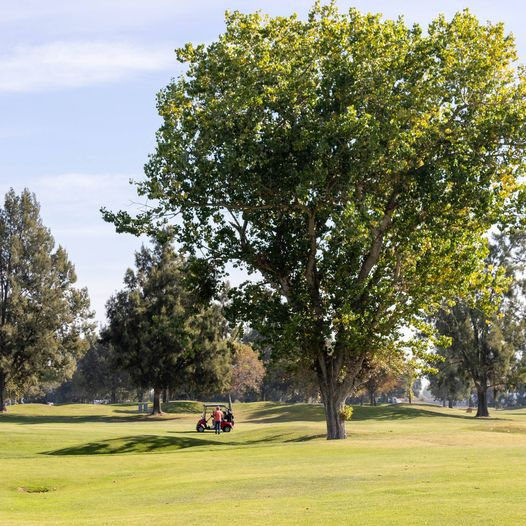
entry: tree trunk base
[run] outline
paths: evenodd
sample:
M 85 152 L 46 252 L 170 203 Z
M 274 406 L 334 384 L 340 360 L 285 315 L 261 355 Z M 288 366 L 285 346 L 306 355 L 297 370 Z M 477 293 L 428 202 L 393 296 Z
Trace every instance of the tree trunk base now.
M 487 400 L 487 389 L 477 389 L 477 409 L 476 418 L 480 418 L 489 417 L 488 405 Z
M 335 440 L 346 439 L 347 435 L 345 425 L 345 419 L 344 415 L 345 403 L 330 400 L 324 401 L 327 429 L 327 440 Z

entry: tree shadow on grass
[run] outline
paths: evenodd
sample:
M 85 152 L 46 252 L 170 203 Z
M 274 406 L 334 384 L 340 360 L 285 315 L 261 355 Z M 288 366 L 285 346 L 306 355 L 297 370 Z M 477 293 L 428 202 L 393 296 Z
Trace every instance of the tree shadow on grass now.
M 247 416 L 244 420 L 253 423 L 267 423 L 311 421 L 312 422 L 324 421 L 324 410 L 322 406 L 317 404 L 283 404 L 276 405 L 266 409 L 259 409 Z
M 145 453 L 162 450 L 171 451 L 201 446 L 224 445 L 223 443 L 213 440 L 199 438 L 183 437 L 178 437 L 155 435 L 136 435 L 132 436 L 122 437 L 89 443 L 71 447 L 45 452 L 42 454 L 54 456 L 104 455 L 112 454 L 141 453 Z
M 352 421 L 377 420 L 405 420 L 417 418 L 446 418 L 467 419 L 472 420 L 475 416 L 445 413 L 441 411 L 435 411 L 421 406 L 417 407 L 409 407 L 401 405 L 387 405 L 374 407 L 368 406 L 353 406 Z
M 182 449 L 206 446 L 227 446 L 234 447 L 247 446 L 265 443 L 271 444 L 278 442 L 300 442 L 310 440 L 319 436 L 309 436 L 283 440 L 285 435 L 279 434 L 255 439 L 227 441 L 223 437 L 209 438 L 199 437 L 148 435 L 140 435 L 123 437 L 88 443 L 76 446 L 51 451 L 43 452 L 42 455 L 59 456 L 108 455 L 117 454 L 138 454 L 154 452 L 171 452 Z
M 27 425 L 43 424 L 86 423 L 110 423 L 129 422 L 148 421 L 148 415 L 135 413 L 128 416 L 94 415 L 81 415 L 77 416 L 65 415 L 61 416 L 57 415 L 29 415 L 9 414 L 0 415 L 0 424 L 4 422 L 9 423 L 13 423 Z
M 302 436 L 288 439 L 283 441 L 286 443 L 298 443 L 307 442 L 318 439 L 323 439 L 327 438 L 325 433 L 320 433 L 322 434 L 306 435 Z
M 90 423 L 124 423 L 137 422 L 168 421 L 180 419 L 182 415 L 178 415 L 171 413 L 165 413 L 161 416 L 153 416 L 149 413 L 139 413 L 133 410 L 114 410 L 115 416 L 111 415 L 81 415 L 77 416 L 71 415 L 38 415 L 0 414 L 0 425 L 5 422 L 26 425 L 51 424 L 67 424 Z
M 353 412 L 352 421 L 379 420 L 406 420 L 423 417 L 434 418 L 474 419 L 473 415 L 452 414 L 425 408 L 425 406 L 409 407 L 402 405 L 386 405 L 384 406 L 353 406 Z M 281 404 L 254 412 L 248 416 L 245 420 L 252 423 L 268 423 L 291 422 L 324 422 L 325 416 L 323 406 L 316 404 Z

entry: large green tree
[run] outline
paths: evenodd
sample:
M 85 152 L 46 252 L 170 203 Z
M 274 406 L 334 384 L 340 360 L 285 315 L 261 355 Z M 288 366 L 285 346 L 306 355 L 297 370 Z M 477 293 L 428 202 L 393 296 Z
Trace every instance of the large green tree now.
M 85 336 L 91 331 L 88 290 L 75 288 L 76 277 L 74 269 L 65 250 L 61 246 L 56 247 L 51 232 L 42 224 L 39 205 L 34 195 L 25 189 L 19 196 L 11 189 L 5 196 L 4 206 L 0 210 L 0 408 L 4 408 L 5 387 L 9 385 L 10 391 L 21 394 L 27 389 L 43 384 L 59 383 L 74 373 L 77 359 L 86 351 L 88 344 Z
M 146 179 L 137 186 L 140 194 L 151 199 L 151 207 L 132 219 L 126 212 L 104 214 L 120 231 L 151 232 L 175 218 L 177 238 L 189 252 L 199 249 L 216 265 L 232 262 L 256 273 L 256 280 L 232 291 L 238 316 L 246 318 L 280 352 L 296 356 L 316 372 L 326 412 L 328 438 L 345 438 L 344 400 L 354 391 L 364 360 L 382 349 L 395 349 L 401 327 L 446 298 L 460 293 L 469 276 L 476 272 L 485 253 L 484 235 L 495 222 L 512 216 L 517 177 L 523 173 L 526 105 L 524 77 L 516 65 L 514 43 L 501 24 L 481 24 L 466 10 L 449 21 L 440 16 L 425 29 L 355 11 L 340 15 L 335 6 L 315 5 L 306 21 L 293 16 L 272 18 L 259 14 L 227 13 L 225 33 L 208 45 L 188 45 L 177 52 L 186 72 L 160 92 L 157 107 L 164 122 L 157 135 L 157 148 L 146 166 Z
M 136 270 L 128 270 L 125 277 L 125 288 L 112 297 L 107 304 L 108 325 L 102 337 L 113 346 L 116 365 L 127 370 L 136 386 L 143 389 L 154 388 L 153 415 L 161 412 L 160 396 L 164 389 L 190 389 L 194 392 L 214 386 L 219 393 L 228 380 L 229 352 L 226 337 L 226 323 L 218 304 L 205 306 L 198 288 L 195 283 L 189 262 L 174 253 L 169 237 L 154 243 L 152 250 L 144 247 L 136 254 Z

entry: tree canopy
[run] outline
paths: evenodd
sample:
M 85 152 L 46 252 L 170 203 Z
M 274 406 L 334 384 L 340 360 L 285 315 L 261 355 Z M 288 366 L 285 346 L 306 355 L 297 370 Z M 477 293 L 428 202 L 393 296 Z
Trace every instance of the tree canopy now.
M 208 45 L 187 45 L 176 52 L 187 71 L 159 93 L 158 109 L 164 122 L 157 135 L 157 148 L 146 166 L 146 178 L 138 186 L 138 193 L 151 200 L 152 206 L 134 218 L 125 212 L 105 212 L 106 219 L 115 223 L 118 231 L 156 232 L 172 221 L 177 239 L 191 253 L 198 251 L 219 268 L 229 261 L 256 274 L 256 279 L 232 290 L 233 311 L 270 340 L 277 353 L 294 354 L 317 373 L 327 417 L 328 438 L 345 438 L 343 403 L 356 387 L 363 361 L 378 351 L 396 352 L 400 328 L 452 297 L 457 297 L 480 269 L 487 252 L 485 234 L 495 223 L 516 221 L 524 162 L 526 99 L 523 72 L 517 67 L 514 43 L 501 24 L 482 24 L 466 10 L 449 21 L 440 16 L 426 29 L 356 11 L 340 14 L 334 5 L 315 5 L 306 19 L 235 13 L 227 13 L 225 33 Z

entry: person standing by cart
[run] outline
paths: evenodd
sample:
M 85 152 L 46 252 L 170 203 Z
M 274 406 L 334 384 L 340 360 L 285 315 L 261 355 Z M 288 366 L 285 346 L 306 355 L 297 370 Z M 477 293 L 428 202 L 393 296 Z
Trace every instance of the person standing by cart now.
M 219 406 L 215 406 L 217 407 L 213 413 L 213 417 L 214 423 L 215 434 L 220 434 L 221 432 L 221 424 L 223 417 L 223 412 L 221 411 Z

